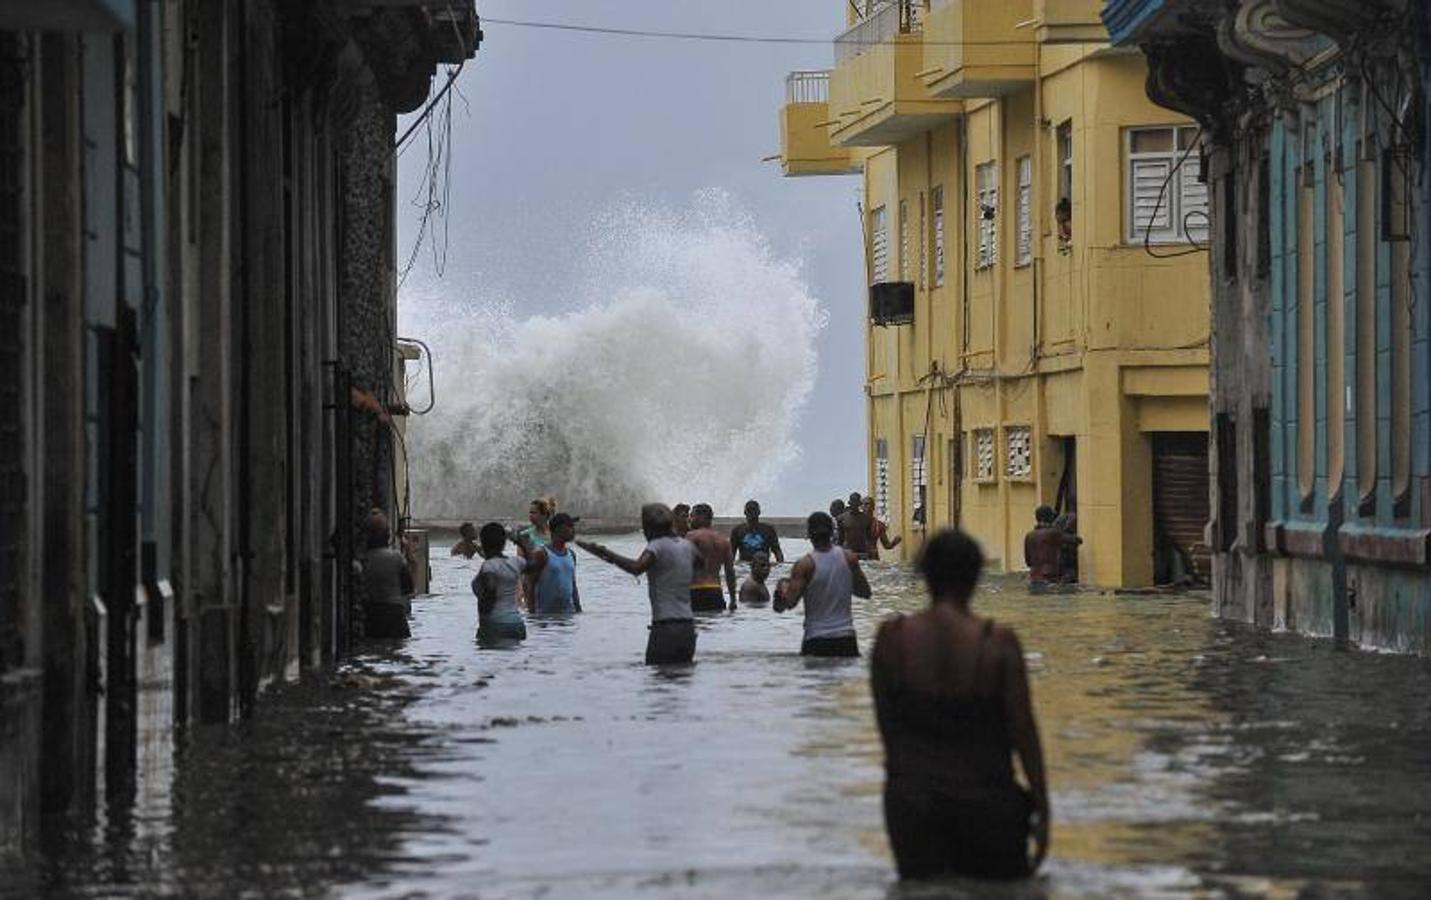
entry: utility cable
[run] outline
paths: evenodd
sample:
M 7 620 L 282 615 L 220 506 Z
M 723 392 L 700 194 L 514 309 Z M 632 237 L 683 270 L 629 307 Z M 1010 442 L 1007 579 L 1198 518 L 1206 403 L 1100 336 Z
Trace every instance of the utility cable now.
M 544 21 L 517 20 L 483 17 L 484 25 L 496 25 L 534 29 L 551 30 L 610 36 L 707 42 L 796 45 L 819 45 L 826 46 L 836 43 L 834 39 L 809 37 L 669 31 L 584 25 Z M 1003 40 L 951 41 L 924 40 L 926 46 L 1024 46 L 1029 40 Z M 897 42 L 887 39 L 847 40 L 841 42 L 865 46 L 889 45 Z

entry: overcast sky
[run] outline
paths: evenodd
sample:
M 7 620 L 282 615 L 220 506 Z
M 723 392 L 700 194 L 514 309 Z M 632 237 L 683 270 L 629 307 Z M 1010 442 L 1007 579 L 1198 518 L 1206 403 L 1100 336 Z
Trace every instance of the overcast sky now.
M 722 188 L 750 213 L 778 256 L 802 259 L 811 289 L 830 316 L 818 345 L 819 375 L 798 431 L 803 457 L 764 504 L 770 513 L 798 514 L 826 506 L 831 498 L 865 487 L 861 244 L 857 177 L 784 179 L 777 163 L 760 161 L 779 149 L 778 119 L 787 71 L 831 65 L 832 45 L 705 43 L 536 30 L 484 21 L 485 40 L 456 83 L 461 92 L 453 111 L 449 260 L 436 290 L 456 297 L 480 284 L 484 293 L 516 300 L 517 315 L 560 314 L 594 221 L 625 199 L 684 208 L 701 189 Z M 835 0 L 478 0 L 481 17 L 671 31 L 832 38 L 844 26 L 844 14 Z M 405 259 L 416 234 L 416 211 L 407 204 L 422 181 L 425 145 L 405 154 L 400 163 L 399 256 Z M 431 289 L 435 275 L 430 255 L 423 253 L 408 283 Z

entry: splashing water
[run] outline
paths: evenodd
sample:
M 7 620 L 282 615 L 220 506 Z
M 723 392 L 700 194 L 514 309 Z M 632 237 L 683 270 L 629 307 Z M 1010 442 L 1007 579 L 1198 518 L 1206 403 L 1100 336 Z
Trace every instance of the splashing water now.
M 409 441 L 414 512 L 425 519 L 521 516 L 532 497 L 552 493 L 573 513 L 630 518 L 643 502 L 710 502 L 719 514 L 737 511 L 746 497 L 768 489 L 799 456 L 794 427 L 815 380 L 814 340 L 826 319 L 795 261 L 775 258 L 759 229 L 721 192 L 704 192 L 683 212 L 628 204 L 601 219 L 583 265 L 585 288 L 577 292 L 569 313 L 554 317 L 514 318 L 521 305 L 487 297 L 452 297 L 450 293 L 407 291 L 401 304 L 402 332 L 428 340 L 436 356 L 438 405 L 430 415 L 412 419 Z

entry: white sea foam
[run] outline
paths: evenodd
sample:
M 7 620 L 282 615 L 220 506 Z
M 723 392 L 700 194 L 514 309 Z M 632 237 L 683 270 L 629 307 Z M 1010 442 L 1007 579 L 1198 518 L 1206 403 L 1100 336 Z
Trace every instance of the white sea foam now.
M 400 305 L 400 331 L 431 343 L 436 357 L 437 407 L 430 415 L 413 418 L 408 439 L 415 515 L 428 518 L 520 517 L 532 496 L 556 494 L 562 508 L 581 514 L 631 517 L 642 502 L 710 502 L 719 514 L 736 512 L 745 498 L 767 489 L 800 455 L 794 424 L 815 383 L 815 338 L 825 318 L 796 261 L 776 257 L 756 225 L 720 191 L 699 193 L 688 210 L 673 210 L 628 203 L 597 222 L 567 314 L 523 319 L 521 302 L 461 292 L 444 281 L 404 291 Z M 426 385 L 416 385 L 411 398 L 420 406 Z

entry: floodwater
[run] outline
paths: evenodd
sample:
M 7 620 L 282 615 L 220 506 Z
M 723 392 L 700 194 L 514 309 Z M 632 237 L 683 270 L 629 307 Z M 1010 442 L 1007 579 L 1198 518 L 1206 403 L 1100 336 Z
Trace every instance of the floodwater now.
M 398 647 L 370 648 L 333 678 L 286 688 L 270 696 L 249 724 L 193 730 L 182 738 L 170 785 L 138 807 L 111 810 L 101 827 L 51 844 L 50 855 L 0 877 L 0 891 L 78 895 L 446 897 L 780 897 L 865 898 L 988 895 L 990 886 L 966 882 L 911 889 L 895 884 L 880 813 L 881 755 L 862 661 L 807 661 L 798 656 L 799 617 L 758 608 L 702 619 L 695 666 L 662 671 L 641 666 L 648 612 L 643 584 L 582 554 L 578 569 L 586 613 L 569 621 L 533 622 L 527 644 L 512 652 L 475 647 L 475 603 L 467 586 L 476 565 L 434 547 L 435 593 L 414 603 L 413 637 Z M 1384 896 L 1421 894 L 1431 876 L 1431 660 L 1335 650 L 1330 644 L 1213 621 L 1205 597 L 1082 595 L 1029 597 L 1018 580 L 994 577 L 978 597 L 978 609 L 1018 628 L 1028 655 L 1049 768 L 1055 821 L 1052 856 L 1036 881 L 996 892 L 1007 896 Z M 856 613 L 864 647 L 880 618 L 924 603 L 916 582 L 901 566 L 871 565 L 875 596 Z M 625 537 L 610 543 L 629 552 L 639 544 Z

